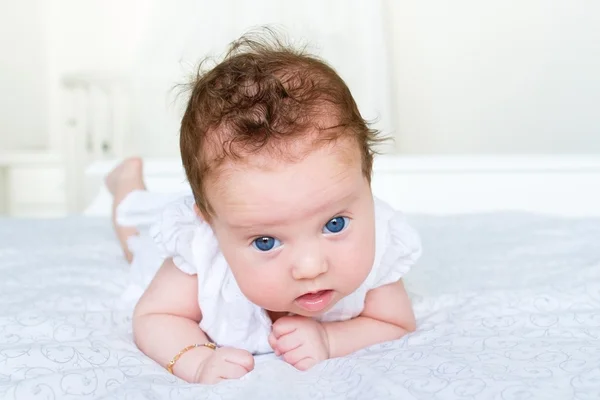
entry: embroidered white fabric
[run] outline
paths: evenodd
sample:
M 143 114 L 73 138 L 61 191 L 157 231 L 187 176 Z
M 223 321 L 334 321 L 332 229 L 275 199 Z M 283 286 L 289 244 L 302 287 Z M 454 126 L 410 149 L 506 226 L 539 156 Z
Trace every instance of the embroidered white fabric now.
M 232 399 L 236 398 L 337 399 L 484 399 L 505 400 L 528 399 L 600 399 L 600 219 L 564 219 L 525 214 L 500 213 L 496 214 L 446 217 L 409 216 L 409 221 L 422 237 L 424 256 L 405 278 L 414 302 L 419 330 L 401 340 L 365 349 L 347 357 L 329 360 L 303 373 L 270 356 L 258 356 L 255 370 L 243 378 L 214 386 L 186 385 L 142 354 L 133 344 L 131 332 L 131 307 L 119 299 L 127 286 L 128 270 L 106 219 L 76 217 L 59 220 L 0 220 L 0 399 Z

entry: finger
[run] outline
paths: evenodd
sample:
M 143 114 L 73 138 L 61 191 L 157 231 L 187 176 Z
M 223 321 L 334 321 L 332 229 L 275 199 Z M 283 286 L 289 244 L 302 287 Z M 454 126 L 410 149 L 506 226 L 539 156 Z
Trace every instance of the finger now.
M 272 327 L 272 332 L 277 340 L 282 336 L 290 333 L 295 331 L 297 326 L 294 322 L 295 322 L 293 318 L 287 317 L 282 317 L 275 322 Z
M 241 366 L 243 368 L 248 372 L 252 371 L 254 367 L 254 358 L 251 353 L 245 350 L 233 348 L 225 348 L 219 349 L 223 354 L 223 359 L 229 363 Z
M 219 378 L 226 379 L 236 379 L 240 378 L 245 375 L 250 371 L 240 364 L 233 363 L 227 360 L 223 360 L 223 363 L 216 368 L 216 371 Z
M 305 371 L 311 368 L 317 364 L 316 360 L 314 358 L 310 357 L 306 357 L 293 364 L 293 366 L 297 369 L 303 371 Z
M 294 365 L 301 360 L 309 356 L 307 354 L 306 348 L 305 346 L 301 346 L 294 349 L 284 353 L 283 354 L 282 352 L 284 361 L 291 365 Z
M 295 349 L 302 345 L 303 341 L 300 335 L 296 332 L 284 335 L 279 338 L 276 343 L 276 348 L 281 354 L 286 353 Z
M 271 332 L 268 337 L 268 342 L 272 349 L 275 349 L 277 343 L 277 339 L 276 339 L 274 334 Z
M 271 332 L 269 336 L 268 337 L 268 341 L 271 348 L 273 349 L 276 356 L 279 356 L 280 354 L 279 350 L 277 348 L 277 340 L 272 332 Z

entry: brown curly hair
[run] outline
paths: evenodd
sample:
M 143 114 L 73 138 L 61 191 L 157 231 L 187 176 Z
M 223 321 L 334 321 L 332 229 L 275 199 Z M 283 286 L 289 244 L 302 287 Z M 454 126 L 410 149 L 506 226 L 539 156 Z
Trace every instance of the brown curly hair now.
M 203 62 L 191 84 L 191 95 L 181 122 L 180 137 L 180 148 L 183 164 L 199 210 L 206 218 L 214 214 L 205 194 L 207 177 L 219 167 L 225 159 L 238 159 L 260 151 L 276 152 L 279 157 L 291 157 L 284 148 L 296 139 L 304 137 L 310 132 L 316 132 L 316 143 L 330 142 L 342 137 L 353 137 L 360 149 L 363 173 L 370 182 L 375 144 L 380 141 L 379 132 L 369 127 L 369 123 L 363 119 L 346 84 L 334 70 L 323 61 L 301 49 L 284 44 L 271 30 L 265 35 L 245 35 L 232 43 L 223 60 L 211 69 L 203 72 Z M 323 127 L 323 120 L 336 122 Z

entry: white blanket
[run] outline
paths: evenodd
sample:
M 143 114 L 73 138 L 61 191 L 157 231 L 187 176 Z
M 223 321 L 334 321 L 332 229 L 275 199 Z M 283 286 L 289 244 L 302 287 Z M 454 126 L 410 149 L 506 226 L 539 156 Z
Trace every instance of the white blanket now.
M 475 216 L 445 217 L 414 216 L 409 220 L 422 233 L 425 255 L 406 280 L 414 299 L 419 331 L 398 341 L 368 348 L 345 358 L 329 360 L 302 374 L 274 357 L 258 358 L 255 370 L 242 379 L 211 386 L 185 384 L 143 355 L 133 344 L 130 324 L 131 308 L 119 300 L 127 284 L 127 267 L 122 258 L 107 220 L 81 217 L 55 221 L 0 220 L 0 399 L 230 399 L 234 398 L 253 399 L 441 399 L 600 399 L 600 219 L 560 219 L 522 214 L 492 214 Z

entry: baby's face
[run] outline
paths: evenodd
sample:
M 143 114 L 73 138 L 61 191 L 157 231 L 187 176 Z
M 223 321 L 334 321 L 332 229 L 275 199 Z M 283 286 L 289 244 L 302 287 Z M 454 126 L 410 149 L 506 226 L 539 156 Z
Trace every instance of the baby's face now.
M 355 143 L 344 138 L 313 151 L 299 162 L 286 162 L 260 156 L 257 163 L 229 164 L 207 188 L 214 213 L 211 223 L 223 253 L 241 290 L 250 301 L 267 310 L 309 316 L 319 315 L 329 309 L 338 301 L 358 288 L 365 280 L 373 265 L 375 245 L 374 203 L 369 183 L 362 173 L 360 154 Z

